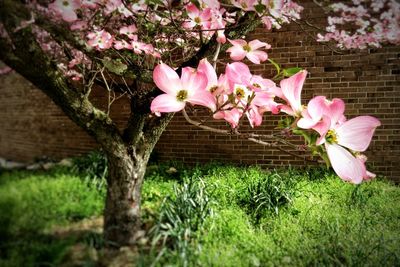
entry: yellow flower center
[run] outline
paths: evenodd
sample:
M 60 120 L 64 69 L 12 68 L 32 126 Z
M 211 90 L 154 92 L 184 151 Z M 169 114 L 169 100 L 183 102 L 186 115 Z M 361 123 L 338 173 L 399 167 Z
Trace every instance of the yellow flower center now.
M 67 1 L 63 1 L 62 4 L 64 6 L 69 6 L 69 2 Z
M 215 86 L 210 87 L 209 91 L 212 93 L 216 91 L 218 88 L 219 87 L 215 85 Z
M 187 90 L 181 90 L 177 93 L 176 98 L 177 100 L 183 102 L 181 101 L 185 101 L 187 99 L 188 95 L 188 94 Z
M 243 88 L 239 87 L 237 87 L 235 93 L 237 98 L 238 97 L 239 99 L 243 99 L 241 98 L 245 97 L 246 93 L 245 95 L 245 90 Z
M 195 17 L 194 21 L 196 24 L 200 24 L 201 22 L 201 21 L 200 17 Z
M 326 141 L 330 144 L 334 144 L 338 143 L 337 136 L 337 132 L 336 134 L 335 130 L 332 129 L 328 131 L 325 137 Z
M 246 52 L 250 52 L 251 51 L 251 47 L 247 44 L 243 46 L 243 48 Z

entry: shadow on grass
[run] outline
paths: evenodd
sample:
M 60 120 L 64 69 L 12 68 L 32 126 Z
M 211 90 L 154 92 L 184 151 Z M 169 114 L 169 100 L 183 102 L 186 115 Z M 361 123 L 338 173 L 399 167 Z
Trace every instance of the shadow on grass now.
M 103 239 L 101 231 L 94 227 L 94 230 L 86 229 L 74 229 L 81 227 L 81 224 L 77 224 L 67 227 L 55 227 L 50 230 L 46 230 L 38 229 L 35 231 L 12 233 L 12 222 L 3 216 L 0 216 L 0 266 L 95 266 L 98 258 L 97 254 L 97 250 L 103 246 Z M 0 204 L 1 213 L 4 204 L 7 204 L 8 210 L 12 209 L 13 204 L 4 202 Z
M 79 178 L 63 170 L 55 170 L 48 172 L 39 171 L 31 172 L 25 171 L 1 172 L 0 177 L 0 266 L 62 266 L 66 259 L 74 256 L 79 264 L 71 264 L 67 266 L 91 266 L 96 254 L 96 249 L 102 245 L 101 230 L 83 225 L 80 221 L 85 218 L 91 218 L 100 216 L 103 209 L 104 193 L 98 190 L 90 187 Z M 68 259 L 70 263 L 75 259 Z

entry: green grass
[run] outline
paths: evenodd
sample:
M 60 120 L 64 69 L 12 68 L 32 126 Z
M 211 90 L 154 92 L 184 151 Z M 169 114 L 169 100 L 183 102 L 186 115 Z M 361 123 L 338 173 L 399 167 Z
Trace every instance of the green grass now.
M 253 224 L 251 218 L 241 206 L 226 202 L 226 205 L 217 205 L 217 218 L 209 219 L 210 227 L 204 237 L 204 242 L 201 261 L 213 266 L 281 266 L 285 265 L 296 266 L 308 266 L 312 265 L 323 266 L 337 265 L 356 266 L 391 266 L 400 264 L 400 189 L 387 182 L 381 181 L 375 181 L 357 186 L 344 183 L 332 174 L 325 174 L 326 178 L 311 182 L 308 177 L 297 175 L 296 180 L 297 196 L 293 198 L 288 206 L 277 214 L 267 213 L 260 220 L 258 224 Z M 234 176 L 228 181 L 220 176 L 227 172 L 223 168 L 210 176 L 209 181 L 221 187 L 229 187 L 231 191 L 230 199 L 234 199 L 235 194 L 240 194 L 240 188 L 246 179 L 236 181 Z M 287 191 L 281 194 L 286 195 Z
M 322 169 L 265 171 L 255 167 L 242 168 L 230 166 L 210 165 L 200 168 L 189 168 L 176 163 L 177 172 L 167 173 L 169 165 L 155 166 L 149 169 L 143 189 L 143 220 L 145 229 L 152 232 L 147 243 L 139 250 L 143 252 L 128 263 L 144 266 L 242 266 L 400 266 L 400 187 L 380 178 L 355 186 L 343 182 L 333 174 Z M 0 266 L 58 266 L 70 258 L 71 250 L 80 244 L 85 246 L 83 260 L 76 266 L 90 266 L 95 263 L 93 253 L 101 256 L 102 234 L 88 226 L 76 233 L 82 222 L 91 218 L 98 218 L 102 213 L 105 189 L 87 180 L 86 176 L 69 170 L 56 170 L 47 173 L 39 172 L 5 172 L 0 175 Z M 60 235 L 55 229 L 69 228 L 75 229 Z M 165 242 L 155 239 L 159 235 Z M 208 200 L 204 202 L 202 196 L 207 196 Z
M 17 171 L 2 173 L 0 179 L 0 266 L 37 266 L 56 265 L 64 256 L 69 246 L 76 243 L 78 238 L 74 235 L 63 237 L 46 233 L 54 226 L 64 226 L 94 216 L 101 216 L 104 204 L 104 192 L 98 191 L 89 187 L 78 177 L 66 172 L 53 171 L 48 173 L 38 172 Z

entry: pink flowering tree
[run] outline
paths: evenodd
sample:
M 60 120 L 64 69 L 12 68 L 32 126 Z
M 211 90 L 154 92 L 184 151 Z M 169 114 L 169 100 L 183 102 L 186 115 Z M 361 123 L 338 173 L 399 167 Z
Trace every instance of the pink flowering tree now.
M 360 183 L 375 176 L 365 168 L 366 157 L 362 154 L 370 144 L 375 128 L 381 124 L 375 117 L 361 116 L 347 120 L 344 114 L 345 106 L 343 100 L 335 98 L 330 100 L 323 96 L 317 96 L 307 103 L 301 102 L 301 93 L 308 71 L 295 68 L 283 69 L 268 57 L 269 44 L 258 40 L 244 40 L 244 36 L 259 25 L 264 25 L 266 31 L 281 27 L 284 23 L 298 22 L 303 7 L 291 0 L 198 0 L 194 1 L 158 0 L 37 0 L 27 1 L 1 0 L 0 5 L 0 59 L 30 81 L 46 94 L 78 125 L 92 136 L 104 150 L 109 160 L 108 188 L 104 216 L 104 237 L 108 246 L 134 245 L 141 236 L 140 225 L 140 203 L 141 187 L 150 153 L 175 112 L 182 112 L 188 122 L 205 130 L 237 136 L 264 145 L 278 148 L 283 138 L 239 131 L 239 127 L 246 119 L 254 129 L 263 123 L 263 113 L 286 114 L 288 119 L 283 120 L 283 129 L 303 136 L 306 144 L 314 156 L 313 161 L 318 157 L 335 171 L 342 180 L 354 183 Z M 352 5 L 338 4 L 322 7 L 332 14 L 328 19 L 328 28 L 317 36 L 320 42 L 335 42 L 341 48 L 362 48 L 369 45 L 378 46 L 384 43 L 399 44 L 399 7 L 396 1 L 353 1 Z M 109 109 L 114 100 L 126 96 L 130 102 L 130 116 L 123 129 L 118 128 L 109 115 Z M 227 121 L 228 129 L 214 128 L 192 119 L 186 109 L 199 108 L 209 110 L 210 118 Z M 256 64 L 268 61 L 276 67 L 276 77 L 264 77 L 252 74 L 245 62 Z M 92 90 L 103 90 L 108 96 L 108 108 L 102 109 L 94 104 L 91 95 Z M 228 63 L 220 58 L 224 53 L 231 59 Z

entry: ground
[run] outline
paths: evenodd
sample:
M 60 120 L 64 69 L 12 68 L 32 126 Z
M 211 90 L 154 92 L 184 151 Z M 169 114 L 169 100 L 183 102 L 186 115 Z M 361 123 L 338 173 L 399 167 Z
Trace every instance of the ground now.
M 332 173 L 321 168 L 309 169 L 262 170 L 256 167 L 238 167 L 213 164 L 201 167 L 190 168 L 178 163 L 150 165 L 143 190 L 143 229 L 147 232 L 136 249 L 124 248 L 111 255 L 103 250 L 101 214 L 104 206 L 105 186 L 101 179 L 92 177 L 80 169 L 57 168 L 50 171 L 1 171 L 0 180 L 0 266 L 94 266 L 98 264 L 113 266 L 307 266 L 313 265 L 324 266 L 340 265 L 353 266 L 400 266 L 400 188 L 382 177 L 358 186 L 345 183 Z

